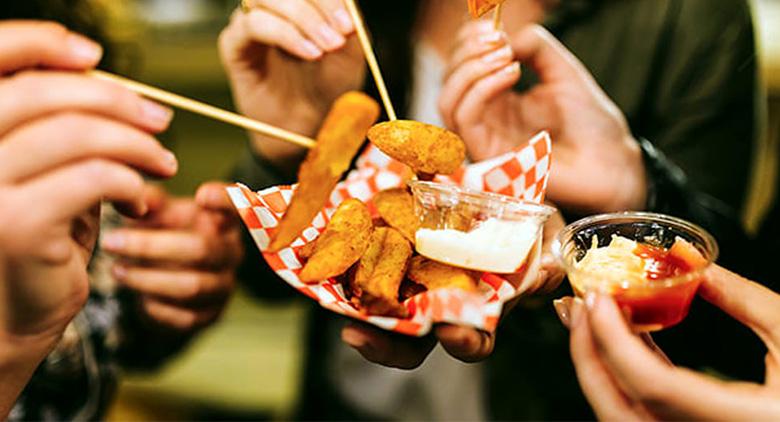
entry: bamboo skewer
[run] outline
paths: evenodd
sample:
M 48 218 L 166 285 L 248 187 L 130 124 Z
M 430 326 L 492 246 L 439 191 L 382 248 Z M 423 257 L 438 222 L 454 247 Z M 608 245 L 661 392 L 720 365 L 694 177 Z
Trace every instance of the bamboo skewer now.
M 358 37 L 369 67 L 374 79 L 390 121 L 397 121 L 397 116 L 393 106 L 383 77 L 375 54 L 362 17 L 360 12 L 354 0 L 346 0 L 346 4 L 355 25 Z
M 300 146 L 306 148 L 312 148 L 316 145 L 316 141 L 310 138 L 231 112 L 191 99 L 116 75 L 98 70 L 92 70 L 87 73 L 96 78 L 117 83 L 130 90 L 148 98 L 201 115 L 255 132 Z
M 502 23 L 502 15 L 503 1 L 496 6 L 494 14 L 494 29 L 499 30 L 501 29 Z

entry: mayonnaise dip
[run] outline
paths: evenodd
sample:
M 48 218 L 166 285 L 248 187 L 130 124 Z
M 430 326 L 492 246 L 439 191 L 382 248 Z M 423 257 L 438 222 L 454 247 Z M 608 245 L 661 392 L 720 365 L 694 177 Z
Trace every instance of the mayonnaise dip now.
M 530 219 L 522 221 L 509 221 L 492 218 L 483 222 L 476 228 L 468 232 L 464 232 L 451 229 L 435 230 L 431 229 L 419 229 L 416 234 L 416 249 L 418 253 L 430 259 L 467 269 L 506 274 L 516 272 L 521 268 L 534 245 L 539 233 L 539 222 L 534 219 Z

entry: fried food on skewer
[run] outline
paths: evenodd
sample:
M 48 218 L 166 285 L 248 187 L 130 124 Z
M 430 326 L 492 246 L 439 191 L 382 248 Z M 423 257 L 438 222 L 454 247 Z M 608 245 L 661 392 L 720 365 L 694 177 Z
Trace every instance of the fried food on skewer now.
M 466 270 L 441 263 L 426 258 L 422 256 L 416 256 L 410 261 L 407 277 L 411 280 L 425 287 L 430 290 L 445 288 L 457 288 L 468 291 L 472 291 L 476 290 L 480 276 L 478 272 Z
M 371 217 L 367 205 L 356 199 L 347 199 L 338 207 L 324 231 L 316 240 L 314 250 L 303 268 L 299 276 L 303 282 L 312 283 L 338 276 L 346 272 L 354 263 L 358 261 L 367 249 L 373 228 Z
M 359 92 L 348 92 L 336 100 L 317 137 L 317 144 L 308 154 L 299 171 L 298 179 L 299 183 L 291 202 L 268 248 L 269 252 L 276 252 L 290 245 L 312 221 L 316 215 L 326 204 L 333 190 L 343 174 L 348 170 L 352 160 L 365 140 L 367 132 L 379 116 L 380 108 L 376 101 Z
M 410 167 L 417 173 L 449 175 L 455 172 L 461 165 L 465 158 L 466 149 L 463 140 L 457 135 L 445 129 L 415 121 L 401 120 L 396 120 L 375 125 L 369 130 L 368 135 L 369 140 L 387 155 L 402 162 Z
M 419 226 L 419 219 L 414 211 L 414 205 L 412 196 L 406 188 L 396 188 L 382 191 L 377 194 L 373 200 L 379 214 L 384 221 L 390 226 L 398 230 L 411 242 L 415 243 L 415 234 Z
M 399 289 L 412 254 L 412 246 L 397 229 L 389 227 L 381 227 L 374 230 L 368 247 L 358 264 L 356 272 L 352 281 L 351 290 L 360 306 L 369 314 L 402 317 L 406 317 L 406 310 L 399 301 Z
M 472 17 L 476 18 L 480 18 L 505 1 L 506 0 L 468 0 L 468 5 L 469 11 Z

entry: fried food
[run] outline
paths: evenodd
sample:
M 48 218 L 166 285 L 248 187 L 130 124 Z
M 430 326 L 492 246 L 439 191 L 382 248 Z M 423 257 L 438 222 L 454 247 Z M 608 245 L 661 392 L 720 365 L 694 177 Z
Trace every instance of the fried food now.
M 415 121 L 397 120 L 398 121 L 384 122 L 373 126 L 368 132 L 368 137 L 370 141 L 385 153 L 409 166 L 417 173 L 449 175 L 455 172 L 464 161 L 466 149 L 463 140 L 457 135 L 445 129 Z
M 325 206 L 333 190 L 343 174 L 348 170 L 354 157 L 365 140 L 367 132 L 378 118 L 380 113 L 379 105 L 372 99 L 364 94 L 356 92 L 349 92 L 338 98 L 332 107 L 317 137 L 317 144 L 308 154 L 299 171 L 297 188 L 290 204 L 280 223 L 277 231 L 271 240 L 268 250 L 274 253 L 290 245 L 312 221 L 320 210 Z
M 421 256 L 416 256 L 410 261 L 407 277 L 411 280 L 425 287 L 430 290 L 445 288 L 457 288 L 468 291 L 473 291 L 477 289 L 480 273 L 455 267 L 434 261 Z
M 371 216 L 366 205 L 357 199 L 346 199 L 337 209 L 323 232 L 317 239 L 313 252 L 303 268 L 299 276 L 302 281 L 308 283 L 316 282 L 343 274 L 356 262 L 360 259 L 368 247 L 373 229 Z
M 412 246 L 398 230 L 390 227 L 381 227 L 374 230 L 368 247 L 358 264 L 356 272 L 352 282 L 351 290 L 361 307 L 370 314 L 400 317 L 406 317 L 406 310 L 399 301 L 399 288 L 406 272 L 409 260 L 412 254 Z
M 314 239 L 300 248 L 297 253 L 300 259 L 306 261 L 313 255 L 316 245 L 318 239 Z
M 468 6 L 470 14 L 475 18 L 480 18 L 500 4 L 506 0 L 468 0 Z
M 414 206 L 412 194 L 407 189 L 401 188 L 395 188 L 382 191 L 377 194 L 373 200 L 379 214 L 388 225 L 400 231 L 406 239 L 413 243 L 415 242 L 415 234 L 419 226 L 419 219 L 414 211 Z
M 408 299 L 421 293 L 427 291 L 426 287 L 411 280 L 407 278 L 405 278 L 400 287 L 399 292 L 399 301 L 403 302 Z

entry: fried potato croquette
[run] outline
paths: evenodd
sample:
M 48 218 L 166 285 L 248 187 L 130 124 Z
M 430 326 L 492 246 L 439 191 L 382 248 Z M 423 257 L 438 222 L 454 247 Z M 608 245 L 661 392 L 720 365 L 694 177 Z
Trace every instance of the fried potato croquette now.
M 299 171 L 297 188 L 290 204 L 268 248 L 269 252 L 276 252 L 290 245 L 312 221 L 320 210 L 325 206 L 333 190 L 343 174 L 348 170 L 354 157 L 358 152 L 366 137 L 367 132 L 379 117 L 380 109 L 378 103 L 364 94 L 356 92 L 349 92 L 337 99 L 331 109 L 317 137 L 317 144 L 308 154 Z
M 311 257 L 314 252 L 317 243 L 317 239 L 313 239 L 315 240 L 309 242 L 299 249 L 297 253 L 299 258 L 306 261 Z
M 463 141 L 458 135 L 445 129 L 415 121 L 397 120 L 398 121 L 384 122 L 373 126 L 368 133 L 369 140 L 381 150 L 393 158 L 398 160 L 411 167 L 414 172 L 420 173 L 448 175 L 454 173 L 461 165 L 465 158 L 466 149 Z
M 421 256 L 416 256 L 410 261 L 407 277 L 411 280 L 425 287 L 429 290 L 445 288 L 457 288 L 468 291 L 473 291 L 477 288 L 480 276 L 480 273 L 455 267 L 434 261 Z
M 362 257 L 368 247 L 373 229 L 372 221 L 367 205 L 356 199 L 346 199 L 337 209 L 323 232 L 317 239 L 312 253 L 298 277 L 304 282 L 309 283 L 317 282 L 343 274 Z
M 390 227 L 381 227 L 374 230 L 368 247 L 358 264 L 352 283 L 351 290 L 360 306 L 369 314 L 400 317 L 406 317 L 406 310 L 399 301 L 399 289 L 407 269 L 408 263 L 413 251 L 410 242 L 397 230 Z
M 468 0 L 468 5 L 469 11 L 472 17 L 476 18 L 480 18 L 500 4 L 506 0 Z
M 376 195 L 373 200 L 379 214 L 384 221 L 390 226 L 400 231 L 408 240 L 414 244 L 415 240 L 415 234 L 418 229 L 420 224 L 419 219 L 415 213 L 414 208 L 414 201 L 412 196 L 407 189 L 401 188 L 383 190 Z

